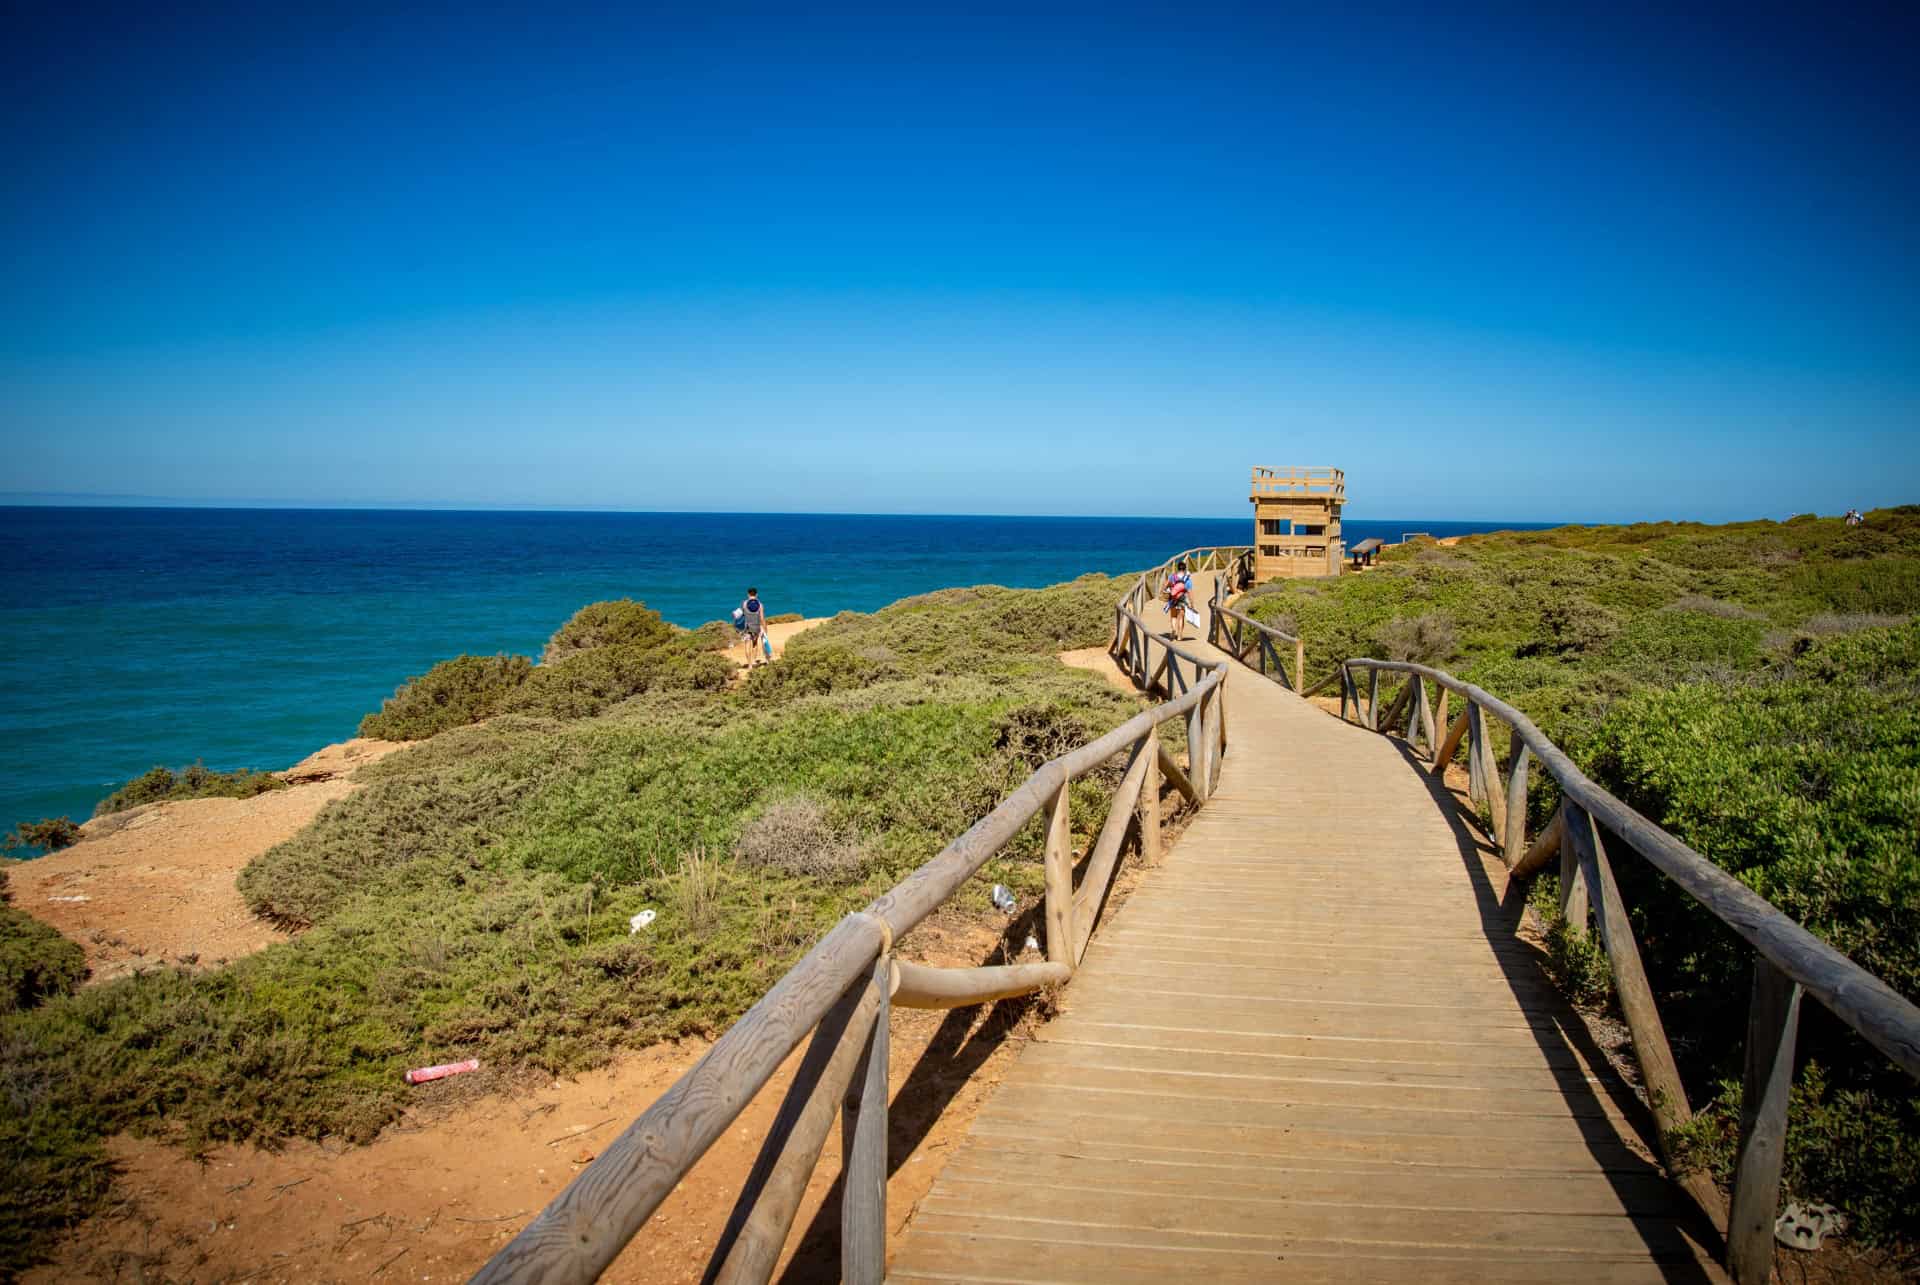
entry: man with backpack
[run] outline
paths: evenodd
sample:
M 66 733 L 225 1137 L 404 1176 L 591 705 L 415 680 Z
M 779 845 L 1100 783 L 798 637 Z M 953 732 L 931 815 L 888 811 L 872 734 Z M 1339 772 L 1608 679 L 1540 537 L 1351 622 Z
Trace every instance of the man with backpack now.
M 1167 576 L 1163 591 L 1166 601 L 1166 609 L 1171 619 L 1171 636 L 1177 641 L 1183 641 L 1186 622 L 1186 613 L 1192 590 L 1192 580 L 1184 560 L 1176 563 L 1176 569 Z
M 770 654 L 770 647 L 767 640 L 764 608 L 757 596 L 757 588 L 750 587 L 746 599 L 735 613 L 736 624 L 746 636 L 748 653 L 746 662 L 749 667 L 763 662 L 764 656 Z

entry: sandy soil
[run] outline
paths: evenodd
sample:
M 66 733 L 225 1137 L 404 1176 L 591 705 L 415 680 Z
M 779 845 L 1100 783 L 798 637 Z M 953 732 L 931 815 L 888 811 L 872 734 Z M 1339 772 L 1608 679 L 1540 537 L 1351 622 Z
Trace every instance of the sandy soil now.
M 571 1180 L 607 1143 L 707 1050 L 705 1042 L 685 1042 L 621 1056 L 611 1066 L 570 1080 L 514 1085 L 493 1081 L 488 1071 L 419 1087 L 419 1104 L 371 1145 L 297 1142 L 276 1153 L 243 1146 L 217 1148 L 199 1161 L 164 1143 L 122 1138 L 113 1147 L 124 1168 L 106 1212 L 77 1228 L 52 1265 L 29 1274 L 26 1281 L 188 1279 L 206 1281 L 448 1280 L 467 1277 Z M 898 1232 L 1043 1011 L 1044 1000 L 1025 1000 L 951 1013 L 896 1010 L 892 1022 L 889 1229 Z M 697 1281 L 798 1062 L 797 1052 L 672 1195 L 604 1279 L 625 1282 Z M 835 1129 L 813 1176 L 788 1249 L 787 1281 L 837 1279 L 839 1139 Z M 921 926 L 902 947 L 903 955 L 945 965 L 999 961 L 1000 925 L 946 917 Z
M 15 906 L 45 920 L 84 948 L 94 984 L 154 965 L 211 967 L 258 950 L 289 935 L 251 914 L 234 886 L 236 875 L 250 860 L 303 828 L 326 805 L 357 788 L 347 777 L 357 768 L 404 747 L 404 743 L 357 739 L 323 749 L 283 773 L 291 787 L 246 799 L 203 799 L 146 805 L 86 822 L 81 842 L 66 850 L 8 867 Z
M 800 633 L 826 622 L 830 616 L 769 624 L 766 630 L 773 647 L 773 659 L 777 660 L 783 655 L 786 645 L 791 638 Z M 755 656 L 744 640 L 727 649 L 727 654 L 743 669 L 750 668 L 755 662 L 766 663 L 765 658 Z
M 1059 652 L 1057 658 L 1068 666 L 1088 670 L 1105 678 L 1112 686 L 1131 695 L 1139 695 L 1138 690 L 1103 646 Z

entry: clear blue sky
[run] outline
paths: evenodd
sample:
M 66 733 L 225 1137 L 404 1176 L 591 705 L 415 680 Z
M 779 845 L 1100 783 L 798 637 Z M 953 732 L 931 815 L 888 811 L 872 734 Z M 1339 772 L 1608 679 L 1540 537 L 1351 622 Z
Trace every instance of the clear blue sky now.
M 1250 464 L 1341 464 L 1357 517 L 1540 519 L 1773 516 L 1920 500 L 1920 9 L 1835 6 L 1370 6 L 960 7 L 489 7 L 30 4 L 7 4 L 0 39 L 0 490 L 299 502 L 596 505 L 642 508 L 1240 515 Z

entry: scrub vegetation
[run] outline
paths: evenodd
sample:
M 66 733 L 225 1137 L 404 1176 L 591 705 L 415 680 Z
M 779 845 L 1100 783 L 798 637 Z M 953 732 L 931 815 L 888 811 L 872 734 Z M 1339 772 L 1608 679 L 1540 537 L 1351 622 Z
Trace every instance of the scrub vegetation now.
M 1339 657 L 1384 656 L 1435 664 L 1521 708 L 1599 783 L 1730 872 L 1910 999 L 1920 999 L 1920 605 L 1920 505 L 1872 512 L 1863 527 L 1810 517 L 1716 527 L 1668 523 L 1499 534 L 1389 549 L 1374 572 L 1261 587 L 1250 612 L 1268 621 L 1293 620 L 1323 675 Z M 1801 1080 L 1791 1108 L 1787 1181 L 1795 1198 L 1831 1202 L 1851 1211 L 1858 1236 L 1920 1243 L 1920 1095 L 1913 1081 L 1809 1001 L 1800 1031 Z M 1695 1154 L 1730 1178 L 1751 964 L 1751 950 L 1644 862 L 1625 856 L 1614 862 L 1667 1028 L 1700 1115 L 1687 1139 Z M 1577 997 L 1605 995 L 1605 958 L 1559 917 L 1554 892 L 1536 887 L 1556 976 Z M 1546 822 L 1557 800 L 1550 778 L 1535 772 L 1528 807 L 1534 829 Z
M 177 772 L 160 765 L 133 779 L 100 802 L 95 809 L 94 816 L 102 816 L 150 803 L 212 797 L 247 798 L 286 787 L 287 782 L 274 773 L 244 769 L 228 772 L 214 771 L 197 762 Z
M 75 992 L 57 934 L 26 953 L 49 960 L 44 978 L 21 976 L 0 1040 L 0 1276 L 31 1260 L 65 1224 L 95 1208 L 107 1184 L 103 1140 L 122 1129 L 168 1137 L 195 1148 L 231 1140 L 374 1136 L 402 1107 L 406 1067 L 478 1056 L 490 1075 L 580 1071 L 620 1048 L 724 1029 L 832 923 L 932 856 L 1047 760 L 1127 719 L 1140 705 L 1053 653 L 1104 643 L 1121 583 L 1097 575 L 1045 590 L 965 589 L 912 598 L 873 615 L 844 614 L 793 639 L 783 660 L 729 687 L 728 629 L 664 630 L 640 603 L 592 604 L 557 632 L 540 666 L 518 657 L 457 657 L 407 684 L 362 726 L 368 734 L 424 741 L 361 770 L 364 786 L 242 872 L 240 890 L 257 911 L 303 930 L 292 940 L 204 975 L 160 969 Z M 1043 886 L 1037 823 L 967 893 L 984 909 L 994 880 L 1030 898 Z M 1075 818 L 1101 818 L 1119 765 L 1075 784 Z M 15 978 L 15 919 L 0 924 L 0 957 Z M 633 933 L 628 919 L 645 907 L 659 912 L 649 928 Z

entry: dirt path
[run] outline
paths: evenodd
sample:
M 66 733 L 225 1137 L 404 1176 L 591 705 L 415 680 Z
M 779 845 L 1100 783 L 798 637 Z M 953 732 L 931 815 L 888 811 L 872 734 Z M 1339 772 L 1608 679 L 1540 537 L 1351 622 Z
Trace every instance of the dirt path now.
M 796 635 L 828 621 L 830 616 L 767 624 L 768 638 L 773 648 L 772 659 L 777 661 L 783 654 L 787 643 Z M 765 658 L 754 655 L 747 643 L 743 640 L 727 648 L 725 654 L 744 671 L 752 667 L 755 662 L 765 663 Z
M 24 1280 L 364 1281 L 465 1279 L 528 1221 L 611 1139 L 707 1050 L 706 1042 L 686 1042 L 623 1055 L 608 1067 L 573 1079 L 511 1086 L 488 1082 L 484 1074 L 420 1086 L 418 1106 L 366 1147 L 300 1142 L 274 1153 L 247 1146 L 220 1147 L 198 1161 L 172 1145 L 123 1137 L 113 1147 L 124 1170 L 106 1212 L 77 1228 L 51 1266 L 29 1273 Z M 890 1230 L 899 1231 L 1037 1019 L 1031 1002 L 1008 1002 L 987 1013 L 897 1010 L 892 1021 Z M 697 1282 L 799 1060 L 797 1052 L 666 1202 L 604 1279 L 619 1282 Z M 810 1184 L 788 1249 L 788 1280 L 836 1280 L 838 1144 L 836 1128 Z M 935 963 L 977 963 L 993 953 L 998 925 L 947 919 L 922 925 L 902 952 Z
M 404 743 L 358 739 L 325 748 L 283 774 L 293 785 L 248 799 L 211 798 L 146 805 L 86 822 L 82 841 L 67 850 L 8 866 L 14 905 L 52 925 L 84 948 L 94 984 L 155 965 L 212 967 L 258 950 L 289 935 L 251 914 L 235 887 L 236 873 L 255 857 L 299 831 L 326 805 L 358 788 L 348 778 L 355 769 L 404 747 Z

